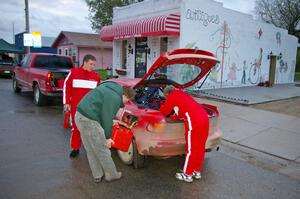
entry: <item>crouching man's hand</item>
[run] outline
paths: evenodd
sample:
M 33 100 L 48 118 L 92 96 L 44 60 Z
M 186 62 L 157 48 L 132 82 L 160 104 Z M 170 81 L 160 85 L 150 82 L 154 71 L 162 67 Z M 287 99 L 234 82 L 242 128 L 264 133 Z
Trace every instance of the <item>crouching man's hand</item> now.
M 106 140 L 106 144 L 108 148 L 111 148 L 114 143 L 114 141 L 110 138 Z

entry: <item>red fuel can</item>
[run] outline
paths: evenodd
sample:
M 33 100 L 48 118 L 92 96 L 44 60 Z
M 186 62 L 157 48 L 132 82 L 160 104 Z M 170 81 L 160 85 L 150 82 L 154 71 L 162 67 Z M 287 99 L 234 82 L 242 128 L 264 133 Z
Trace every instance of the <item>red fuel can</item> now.
M 63 122 L 64 128 L 69 128 L 69 126 L 70 122 L 69 124 L 70 116 L 70 111 L 66 111 L 68 112 L 64 112 L 64 124 Z
M 133 136 L 133 132 L 129 129 L 121 125 L 117 124 L 115 124 L 112 129 L 112 140 L 114 141 L 114 145 L 113 143 L 112 147 L 122 151 L 127 152 L 131 143 Z

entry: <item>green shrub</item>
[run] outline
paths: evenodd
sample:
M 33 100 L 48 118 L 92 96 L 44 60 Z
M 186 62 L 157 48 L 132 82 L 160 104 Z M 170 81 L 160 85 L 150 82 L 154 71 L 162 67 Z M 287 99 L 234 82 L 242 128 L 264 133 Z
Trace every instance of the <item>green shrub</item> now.
M 101 80 L 106 80 L 107 78 L 107 70 L 105 69 L 96 69 L 95 72 L 97 72 L 100 77 Z
M 295 72 L 295 81 L 300 81 L 300 72 Z

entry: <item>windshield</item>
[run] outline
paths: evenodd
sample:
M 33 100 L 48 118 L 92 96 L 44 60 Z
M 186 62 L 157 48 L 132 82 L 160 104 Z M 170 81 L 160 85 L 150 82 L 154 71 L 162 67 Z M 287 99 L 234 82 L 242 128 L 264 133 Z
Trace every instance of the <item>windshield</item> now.
M 197 66 L 188 64 L 171 64 L 173 65 L 169 65 L 162 67 L 158 68 L 150 78 L 151 79 L 167 79 L 179 84 L 183 85 L 195 79 L 201 72 L 201 68 Z
M 42 56 L 38 56 L 36 57 L 34 67 L 41 68 L 41 67 L 50 68 L 56 68 L 69 69 L 73 68 L 72 62 L 71 62 L 70 58 L 58 56 L 52 55 L 48 55 L 44 56 L 44 55 Z

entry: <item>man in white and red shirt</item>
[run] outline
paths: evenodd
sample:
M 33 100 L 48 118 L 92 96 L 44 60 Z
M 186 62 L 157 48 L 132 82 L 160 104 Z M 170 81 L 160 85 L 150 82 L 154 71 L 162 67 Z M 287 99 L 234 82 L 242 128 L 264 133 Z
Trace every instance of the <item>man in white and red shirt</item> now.
M 100 78 L 97 73 L 93 71 L 93 69 L 96 63 L 96 60 L 94 56 L 89 54 L 84 56 L 83 61 L 83 65 L 78 68 L 73 68 L 66 78 L 64 84 L 63 93 L 63 97 L 64 111 L 71 111 L 72 125 L 72 134 L 70 140 L 71 150 L 70 154 L 70 158 L 75 158 L 79 154 L 79 150 L 81 145 L 81 140 L 80 133 L 75 123 L 75 115 L 77 107 L 80 101 L 88 92 L 96 87 L 100 84 Z
M 188 182 L 192 182 L 194 177 L 196 179 L 201 179 L 201 172 L 205 154 L 205 144 L 208 136 L 209 128 L 209 120 L 207 112 L 203 109 L 199 103 L 189 95 L 181 90 L 177 89 L 173 86 L 167 86 L 164 90 L 164 94 L 166 98 L 166 101 L 160 109 L 161 113 L 166 116 L 170 115 L 172 112 L 176 113 L 169 118 L 176 119 L 183 119 L 185 126 L 186 154 L 184 167 L 182 172 L 176 173 L 176 178 Z

